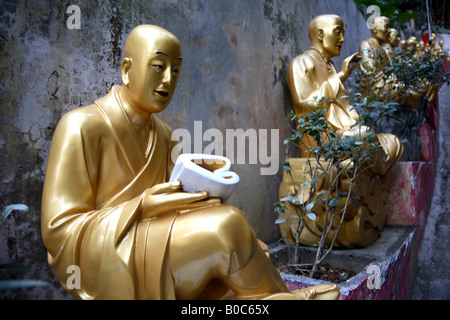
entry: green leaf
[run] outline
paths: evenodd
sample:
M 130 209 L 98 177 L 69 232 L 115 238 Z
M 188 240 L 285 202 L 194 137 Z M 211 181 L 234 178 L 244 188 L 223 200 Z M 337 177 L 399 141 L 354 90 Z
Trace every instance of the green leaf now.
M 286 209 L 286 207 L 284 206 L 277 206 L 274 208 L 274 212 L 278 214 L 279 214 L 283 213 Z
M 307 217 L 312 220 L 315 221 L 316 219 L 316 215 L 313 213 L 311 212 L 307 214 Z
M 405 22 L 415 18 L 419 16 L 417 15 L 419 14 L 413 13 L 402 12 L 402 13 L 397 14 L 397 16 L 394 20 L 398 23 L 401 24 Z
M 311 211 L 314 206 L 314 203 L 309 203 L 306 207 L 306 209 L 307 211 Z
M 329 202 L 329 206 L 331 207 L 334 207 L 338 204 L 339 198 L 335 197 L 336 198 L 332 198 Z
M 276 224 L 280 224 L 286 222 L 286 218 L 280 218 L 276 220 L 275 223 Z
M 301 181 L 297 183 L 298 185 L 302 184 L 306 186 L 310 185 L 309 184 L 309 181 L 307 180 L 303 181 Z
M 293 197 L 291 196 L 287 196 L 280 199 L 282 202 L 288 201 L 286 202 L 292 202 Z
M 285 162 L 283 165 L 284 170 L 288 173 L 290 173 L 291 170 L 291 166 L 289 162 Z
M 29 210 L 27 205 L 21 204 L 14 204 L 6 207 L 1 216 L 0 223 L 0 224 L 4 222 L 6 219 L 11 213 L 12 212 L 16 210 L 20 211 L 24 211 L 26 212 Z
M 343 197 L 348 195 L 348 192 L 344 191 L 340 191 L 342 192 L 339 192 L 339 197 Z

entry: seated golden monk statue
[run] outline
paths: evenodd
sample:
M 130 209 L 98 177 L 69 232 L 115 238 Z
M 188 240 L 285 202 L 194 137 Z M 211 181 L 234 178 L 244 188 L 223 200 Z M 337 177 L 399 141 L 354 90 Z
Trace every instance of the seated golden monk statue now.
M 363 96 L 371 96 L 376 95 L 379 101 L 392 101 L 415 108 L 419 106 L 421 99 L 420 93 L 412 91 L 407 88 L 402 88 L 402 84 L 398 82 L 395 76 L 386 77 L 384 73 L 384 69 L 389 63 L 389 57 L 382 45 L 389 42 L 391 27 L 390 20 L 386 17 L 376 17 L 373 21 L 373 28 L 371 31 L 371 37 L 362 41 L 359 47 L 359 52 L 362 58 L 360 65 L 361 83 L 361 88 Z
M 410 37 L 409 37 L 404 41 L 402 41 L 402 49 L 405 51 L 410 51 L 417 48 L 418 42 L 416 37 L 412 36 Z
M 389 34 L 388 42 L 384 44 L 382 46 L 385 51 L 387 55 L 389 60 L 392 60 L 396 55 L 395 48 L 399 47 L 400 41 L 400 36 L 397 29 L 393 28 L 391 28 Z
M 188 193 L 183 191 L 179 182 L 168 182 L 173 167 L 171 133 L 170 127 L 154 115 L 167 107 L 173 95 L 182 63 L 182 54 L 179 41 L 173 34 L 157 26 L 143 25 L 135 28 L 127 38 L 121 68 L 123 86 L 113 86 L 108 95 L 97 100 L 91 105 L 73 110 L 62 117 L 55 131 L 49 156 L 42 199 L 42 235 L 48 254 L 48 261 L 63 287 L 77 299 L 218 299 L 226 297 L 244 299 L 337 299 L 340 293 L 335 285 L 318 286 L 289 292 L 276 268 L 272 265 L 265 251 L 264 244 L 258 241 L 244 214 L 237 208 L 208 197 L 207 192 Z M 67 285 L 73 266 L 79 267 L 79 286 Z
M 324 115 L 329 125 L 343 135 L 353 135 L 371 132 L 370 128 L 360 125 L 354 126 L 360 118 L 356 110 L 352 109 L 343 83 L 355 68 L 360 59 L 357 52 L 344 60 L 341 71 L 337 70 L 331 58 L 339 56 L 344 40 L 344 22 L 338 15 L 322 15 L 314 18 L 310 23 L 308 31 L 312 46 L 302 54 L 293 59 L 289 67 L 286 80 L 289 88 L 294 112 L 301 117 L 305 117 L 307 113 L 314 109 L 319 101 L 325 97 L 329 99 L 326 105 L 327 110 Z M 360 247 L 365 246 L 376 239 L 384 223 L 386 215 L 386 191 L 387 185 L 385 177 L 402 155 L 403 147 L 399 139 L 391 134 L 377 134 L 376 138 L 382 146 L 378 151 L 365 174 L 361 174 L 359 191 L 360 201 L 352 201 L 345 215 L 345 220 L 337 236 L 335 246 L 344 247 Z M 305 226 L 300 236 L 300 244 L 311 246 L 317 244 L 322 234 L 325 211 L 316 211 L 317 219 L 314 221 L 305 216 Z M 287 160 L 292 167 L 291 172 L 296 183 L 306 180 L 311 181 L 312 168 L 309 161 L 310 153 L 304 150 L 300 150 L 300 158 L 291 158 Z M 280 198 L 295 191 L 289 175 L 285 172 L 279 192 Z M 284 241 L 291 244 L 295 243 L 295 237 L 287 223 L 281 223 L 280 228 Z M 296 214 L 292 204 L 288 203 L 288 217 Z M 315 184 L 316 194 L 320 194 L 320 187 L 327 187 L 320 181 Z M 332 239 L 337 229 L 336 225 L 328 237 Z M 340 185 L 348 185 L 349 181 L 340 181 Z M 300 192 L 310 192 L 305 187 Z M 290 221 L 297 224 L 298 219 Z M 303 144 L 308 145 L 307 139 Z

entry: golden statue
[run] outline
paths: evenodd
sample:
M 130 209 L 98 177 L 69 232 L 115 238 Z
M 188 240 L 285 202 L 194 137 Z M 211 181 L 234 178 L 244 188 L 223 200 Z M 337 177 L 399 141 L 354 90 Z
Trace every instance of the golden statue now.
M 445 49 L 443 48 L 444 44 L 444 42 L 445 41 L 441 40 L 437 43 L 439 44 L 431 49 L 431 53 L 438 56 L 445 56 Z
M 392 60 L 396 55 L 395 48 L 399 47 L 400 41 L 400 36 L 397 29 L 393 28 L 391 28 L 389 34 L 389 38 L 387 43 L 383 44 L 383 48 L 385 51 L 387 55 L 389 60 Z
M 150 25 L 143 25 L 135 28 L 127 38 L 121 68 L 123 86 L 114 86 L 107 96 L 97 100 L 91 105 L 74 110 L 63 116 L 56 129 L 50 150 L 42 199 L 42 230 L 43 240 L 48 252 L 48 261 L 63 287 L 78 299 L 216 299 L 227 297 L 241 299 L 338 299 L 339 292 L 335 284 L 308 288 L 291 293 L 267 256 L 267 247 L 257 239 L 245 216 L 239 209 L 208 197 L 207 192 L 185 193 L 179 181 L 168 182 L 173 167 L 171 133 L 170 127 L 154 115 L 167 107 L 173 95 L 182 63 L 181 45 L 175 36 L 162 28 Z M 79 282 L 73 284 L 70 269 L 79 267 Z
M 418 44 L 417 38 L 413 36 L 409 37 L 408 36 L 407 40 L 402 43 L 402 49 L 405 51 L 412 51 L 412 50 L 417 48 Z
M 342 65 L 342 70 L 338 71 L 331 58 L 339 55 L 344 41 L 344 23 L 338 15 L 322 15 L 314 18 L 309 25 L 308 33 L 311 41 L 311 47 L 302 54 L 293 59 L 289 67 L 286 80 L 290 91 L 294 112 L 302 118 L 315 107 L 318 101 L 325 97 L 329 98 L 326 106 L 327 110 L 324 115 L 329 125 L 343 135 L 353 135 L 364 132 L 370 132 L 370 128 L 360 125 L 354 126 L 359 119 L 359 115 L 350 104 L 343 83 L 356 67 L 360 57 L 356 53 L 345 59 Z M 366 173 L 361 175 L 360 188 L 361 201 L 352 201 L 346 213 L 345 220 L 337 237 L 335 246 L 346 247 L 359 247 L 364 246 L 376 239 L 384 224 L 386 213 L 385 207 L 386 199 L 386 189 L 385 176 L 401 157 L 404 148 L 398 138 L 390 134 L 379 134 L 375 136 L 382 145 Z M 319 217 L 314 221 L 306 217 L 304 220 L 306 225 L 300 236 L 300 243 L 306 245 L 316 245 L 320 238 L 324 227 L 322 224 L 324 212 L 314 212 Z M 311 179 L 311 173 L 312 169 L 308 158 L 310 154 L 300 149 L 300 158 L 293 158 L 286 160 L 291 164 L 294 181 L 298 182 Z M 279 192 L 281 198 L 294 191 L 290 176 L 285 172 Z M 284 241 L 290 244 L 295 243 L 295 238 L 287 223 L 282 223 L 280 227 Z M 321 187 L 327 188 L 323 181 L 318 181 L 315 186 L 317 195 L 321 192 Z M 289 202 L 287 216 L 296 215 L 293 207 Z M 308 193 L 310 188 L 298 185 L 299 193 Z M 348 185 L 349 181 L 340 181 L 340 185 Z M 331 239 L 336 231 L 335 226 L 329 237 Z M 303 144 L 308 145 L 309 141 L 305 139 Z
M 435 47 L 436 42 L 437 38 L 437 37 L 436 33 L 432 33 L 431 36 L 430 41 L 428 41 L 427 45 L 432 48 Z
M 424 42 L 425 41 L 419 41 L 416 47 L 416 55 L 419 56 L 417 55 L 422 55 L 426 53 L 428 52 L 426 51 L 429 51 Z
M 383 49 L 382 45 L 389 42 L 391 27 L 390 20 L 386 17 L 376 17 L 373 21 L 373 29 L 371 30 L 372 36 L 367 39 L 362 41 L 359 48 L 359 52 L 362 58 L 360 65 L 361 77 L 362 96 L 369 96 L 376 95 L 379 101 L 393 101 L 415 108 L 419 106 L 421 99 L 420 94 L 409 89 L 403 90 L 401 82 L 400 84 L 394 75 L 386 78 L 384 71 L 385 66 L 389 64 L 389 57 Z

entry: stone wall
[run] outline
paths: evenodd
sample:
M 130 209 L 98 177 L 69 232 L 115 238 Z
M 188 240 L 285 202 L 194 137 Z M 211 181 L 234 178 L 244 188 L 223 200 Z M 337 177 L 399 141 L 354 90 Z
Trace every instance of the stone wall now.
M 61 116 L 68 111 L 91 103 L 108 92 L 113 84 L 121 84 L 119 67 L 126 37 L 135 25 L 147 23 L 159 25 L 173 32 L 182 43 L 184 60 L 178 86 L 171 104 L 160 116 L 174 129 L 187 128 L 193 137 L 195 121 L 201 121 L 202 129 L 216 128 L 223 132 L 227 129 L 279 130 L 276 143 L 268 146 L 276 158 L 277 174 L 261 175 L 262 164 L 259 158 L 257 164 L 244 164 L 234 164 L 234 170 L 241 176 L 241 181 L 229 202 L 244 210 L 257 234 L 263 241 L 273 241 L 279 237 L 278 227 L 274 223 L 273 203 L 276 202 L 286 150 L 282 142 L 289 134 L 287 113 L 290 108 L 289 94 L 284 80 L 289 61 L 309 47 L 307 29 L 309 21 L 318 14 L 333 13 L 343 16 L 346 26 L 346 40 L 341 57 L 334 60 L 339 67 L 345 57 L 358 50 L 358 43 L 370 35 L 365 22 L 352 1 L 263 0 L 247 1 L 232 0 L 108 1 L 0 1 L 0 156 L 2 167 L 0 174 L 0 204 L 2 208 L 12 203 L 24 203 L 31 209 L 26 213 L 14 212 L 0 228 L 0 257 L 3 262 L 15 262 L 30 266 L 31 273 L 0 273 L 0 279 L 12 277 L 38 279 L 50 282 L 50 286 L 30 289 L 0 292 L 2 298 L 63 299 L 68 297 L 53 276 L 48 266 L 40 232 L 40 210 L 41 194 L 49 148 L 54 130 Z M 65 12 L 71 4 L 80 7 L 80 29 L 68 29 L 67 22 L 74 12 Z

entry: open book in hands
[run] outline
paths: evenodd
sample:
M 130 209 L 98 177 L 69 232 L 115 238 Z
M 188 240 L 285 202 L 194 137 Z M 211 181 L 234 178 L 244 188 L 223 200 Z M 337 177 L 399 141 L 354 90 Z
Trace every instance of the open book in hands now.
M 172 174 L 169 181 L 171 182 L 179 180 L 181 182 L 183 190 L 187 192 L 192 192 L 207 191 L 210 197 L 218 197 L 224 202 L 229 198 L 239 181 L 239 176 L 234 172 L 230 171 L 231 163 L 229 159 L 221 156 L 204 154 L 181 154 L 176 161 Z

